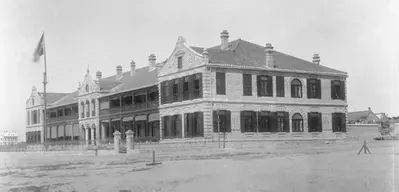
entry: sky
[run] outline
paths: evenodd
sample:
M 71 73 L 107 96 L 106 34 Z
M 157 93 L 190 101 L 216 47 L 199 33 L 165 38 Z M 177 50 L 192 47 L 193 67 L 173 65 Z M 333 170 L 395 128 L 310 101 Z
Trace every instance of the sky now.
M 153 53 L 160 60 L 166 59 L 171 53 L 179 36 L 183 36 L 191 46 L 210 47 L 220 43 L 220 32 L 225 29 L 229 31 L 231 40 L 239 38 L 262 45 L 271 42 L 276 50 L 307 60 L 311 61 L 313 53 L 319 53 L 322 65 L 348 72 L 348 111 L 366 110 L 370 106 L 374 112 L 384 112 L 391 116 L 399 116 L 399 53 L 399 1 L 381 0 L 304 0 L 300 1 L 272 0 L 248 0 L 244 1 L 234 0 L 219 1 L 211 0 L 194 1 L 186 0 L 172 1 L 100 0 L 38 0 L 34 1 L 12 0 L 2 0 L 0 4 L 0 76 L 1 96 L 0 129 L 17 131 L 23 140 L 26 123 L 25 105 L 34 84 L 39 91 L 43 91 L 43 63 L 32 63 L 32 55 L 43 31 L 46 35 L 46 43 L 48 74 L 48 92 L 71 92 L 76 90 L 80 80 L 82 82 L 88 66 L 94 78 L 96 70 L 101 70 L 104 77 L 116 74 L 116 65 L 122 65 L 124 71 L 128 70 L 132 59 L 139 68 L 148 65 L 148 56 Z

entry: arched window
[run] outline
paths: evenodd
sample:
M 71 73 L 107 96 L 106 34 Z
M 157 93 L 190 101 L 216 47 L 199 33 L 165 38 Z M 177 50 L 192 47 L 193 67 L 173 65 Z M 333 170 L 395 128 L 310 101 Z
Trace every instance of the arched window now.
M 302 116 L 299 113 L 295 113 L 292 117 L 292 132 L 303 132 L 303 120 Z
M 90 117 L 90 103 L 87 99 L 86 103 L 87 107 L 86 113 L 87 115 L 85 116 Z
M 302 98 L 302 86 L 301 82 L 297 79 L 295 79 L 291 81 L 291 97 L 296 98 Z
M 85 110 L 84 102 L 81 102 L 81 111 L 82 109 L 81 114 L 81 118 L 84 118 L 84 114 Z
M 91 104 L 92 102 L 92 116 L 95 116 L 95 101 L 93 98 Z

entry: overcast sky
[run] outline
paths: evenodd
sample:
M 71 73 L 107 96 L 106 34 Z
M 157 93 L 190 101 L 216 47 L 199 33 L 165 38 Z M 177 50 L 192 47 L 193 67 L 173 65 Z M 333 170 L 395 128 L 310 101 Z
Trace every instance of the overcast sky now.
M 139 68 L 148 64 L 148 55 L 154 53 L 158 60 L 167 58 L 172 52 L 178 36 L 184 36 L 189 45 L 209 47 L 220 43 L 220 32 L 225 29 L 229 31 L 231 40 L 239 38 L 262 45 L 272 43 L 276 50 L 310 61 L 313 53 L 319 53 L 322 65 L 348 72 L 348 99 L 349 111 L 365 110 L 370 106 L 374 112 L 385 112 L 392 116 L 399 116 L 399 87 L 393 84 L 399 82 L 398 58 L 399 32 L 399 12 L 397 1 L 381 0 L 370 1 L 366 0 L 351 0 L 333 1 L 329 0 L 287 1 L 278 0 L 240 1 L 227 0 L 223 1 L 208 0 L 194 1 L 183 0 L 179 1 L 125 1 L 39 0 L 35 1 L 5 0 L 0 2 L 0 25 L 1 101 L 0 129 L 16 130 L 24 138 L 24 131 L 26 124 L 25 102 L 29 97 L 33 84 L 42 92 L 43 64 L 32 62 L 32 54 L 42 32 L 46 32 L 46 41 L 48 72 L 48 92 L 71 92 L 77 90 L 78 82 L 82 80 L 89 64 L 92 77 L 98 69 L 106 76 L 115 75 L 116 65 L 122 64 L 124 71 L 129 69 L 129 61 L 134 60 Z

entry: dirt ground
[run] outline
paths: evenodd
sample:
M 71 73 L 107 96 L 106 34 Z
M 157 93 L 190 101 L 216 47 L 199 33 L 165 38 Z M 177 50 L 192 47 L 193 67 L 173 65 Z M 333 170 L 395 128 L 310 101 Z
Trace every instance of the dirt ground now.
M 345 143 L 323 144 L 300 143 L 299 147 L 284 147 L 274 148 L 262 146 L 243 148 L 235 148 L 173 152 L 161 152 L 156 155 L 156 160 L 163 163 L 156 166 L 146 166 L 152 159 L 151 153 L 131 154 L 115 154 L 111 151 L 102 151 L 96 156 L 91 152 L 37 152 L 15 153 L 0 153 L 0 191 L 103 191 L 107 192 L 116 191 L 170 191 L 179 192 L 196 191 L 200 192 L 205 191 L 229 192 L 236 191 L 279 191 L 305 191 L 325 191 L 329 192 L 344 191 L 352 192 L 357 191 L 367 191 L 390 192 L 399 191 L 399 141 L 370 141 L 368 145 L 373 154 L 357 154 L 363 141 Z

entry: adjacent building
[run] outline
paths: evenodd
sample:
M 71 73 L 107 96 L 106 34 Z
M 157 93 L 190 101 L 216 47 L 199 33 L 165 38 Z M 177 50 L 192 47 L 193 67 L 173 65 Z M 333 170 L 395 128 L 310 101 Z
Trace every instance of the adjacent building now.
M 291 136 L 302 135 L 323 135 L 332 136 L 336 133 L 346 132 L 346 116 L 347 110 L 346 85 L 347 73 L 322 65 L 318 54 L 314 54 L 311 62 L 288 55 L 278 51 L 269 43 L 262 46 L 240 39 L 230 41 L 228 31 L 222 31 L 219 44 L 206 48 L 190 46 L 183 37 L 179 37 L 167 60 L 157 63 L 155 54 L 151 54 L 148 59 L 148 66 L 137 69 L 134 60 L 130 64 L 130 69 L 123 73 L 121 65 L 116 66 L 116 75 L 102 79 L 102 73 L 98 71 L 94 80 L 88 70 L 77 91 L 64 95 L 56 101 L 50 102 L 49 111 L 49 126 L 45 137 L 51 140 L 83 140 L 90 144 L 92 140 L 112 138 L 116 129 L 123 134 L 130 128 L 138 140 L 185 140 L 214 137 L 223 131 L 229 137 L 240 137 L 250 134 L 266 136 L 281 135 Z M 41 106 L 27 105 L 27 111 L 33 111 Z M 27 136 L 33 128 L 28 118 Z M 36 123 L 37 136 L 44 128 Z M 32 95 L 36 95 L 41 101 L 40 94 L 32 92 Z
M 348 124 L 373 124 L 377 123 L 380 119 L 371 109 L 369 106 L 368 110 L 363 111 L 359 111 L 349 112 L 348 115 Z
M 4 130 L 0 131 L 0 146 L 10 145 L 14 145 L 14 144 L 18 143 L 18 137 L 17 133 L 12 131 L 11 131 Z

